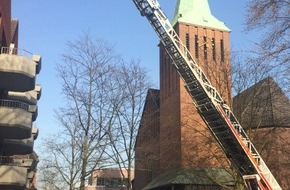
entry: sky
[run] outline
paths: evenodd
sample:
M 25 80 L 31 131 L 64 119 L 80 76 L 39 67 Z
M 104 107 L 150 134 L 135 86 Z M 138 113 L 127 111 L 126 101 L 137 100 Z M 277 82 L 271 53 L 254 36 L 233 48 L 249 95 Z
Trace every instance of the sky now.
M 54 116 L 54 110 L 60 106 L 63 101 L 60 80 L 57 79 L 56 64 L 61 63 L 61 55 L 65 51 L 67 41 L 74 41 L 80 38 L 84 32 L 89 30 L 91 35 L 96 39 L 103 39 L 114 45 L 116 52 L 123 56 L 126 60 L 139 59 L 143 67 L 146 67 L 149 71 L 150 77 L 156 88 L 159 86 L 159 52 L 157 46 L 159 42 L 157 36 L 146 19 L 140 15 L 132 0 L 29 0 L 12 0 L 12 17 L 19 19 L 19 48 L 27 50 L 31 53 L 42 55 L 42 69 L 40 73 L 37 77 L 37 83 L 42 85 L 42 96 L 38 103 L 38 117 L 34 124 L 39 130 L 39 135 L 36 144 L 36 150 L 40 148 L 42 139 L 59 129 L 56 118 Z M 245 16 L 245 12 L 246 0 L 227 1 L 223 0 L 209 0 L 211 11 L 214 16 L 225 23 L 231 30 L 231 46 L 233 50 L 244 50 L 248 48 L 250 44 L 257 40 L 258 36 L 253 34 L 245 34 L 243 25 Z M 172 20 L 176 4 L 176 0 L 159 0 L 161 7 L 170 20 Z

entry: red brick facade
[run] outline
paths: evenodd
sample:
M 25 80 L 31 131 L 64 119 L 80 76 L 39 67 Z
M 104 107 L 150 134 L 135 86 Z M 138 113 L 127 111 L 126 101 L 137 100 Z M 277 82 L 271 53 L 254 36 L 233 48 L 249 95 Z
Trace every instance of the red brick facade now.
M 134 183 L 133 185 L 135 190 L 140 190 L 144 187 L 151 181 L 160 174 L 160 157 L 159 146 L 160 138 L 159 130 L 160 132 L 159 123 L 160 116 L 159 107 L 159 90 L 148 89 L 148 92 L 145 104 L 141 122 L 139 129 L 135 147 L 135 176 L 138 177 L 134 179 Z
M 5 1 L 0 1 L 0 33 L 1 47 L 9 45 L 11 41 L 11 0 L 7 0 Z
M 18 21 L 13 19 L 11 19 L 11 0 L 5 0 L 1 1 L 0 2 L 0 46 L 3 47 L 9 47 L 10 43 L 11 43 L 15 44 L 15 48 L 19 47 L 18 46 Z
M 220 167 L 226 165 L 223 155 L 216 144 L 214 143 L 212 137 L 192 102 L 192 101 L 185 88 L 183 82 L 179 77 L 175 69 L 171 63 L 169 56 L 165 53 L 161 45 L 160 50 L 160 140 L 160 161 L 161 171 L 163 172 L 182 167 Z M 180 23 L 176 24 L 175 29 L 183 42 L 188 48 L 193 56 L 223 97 L 229 104 L 231 100 L 230 81 L 229 46 L 229 32 L 217 31 L 213 29 L 208 29 Z

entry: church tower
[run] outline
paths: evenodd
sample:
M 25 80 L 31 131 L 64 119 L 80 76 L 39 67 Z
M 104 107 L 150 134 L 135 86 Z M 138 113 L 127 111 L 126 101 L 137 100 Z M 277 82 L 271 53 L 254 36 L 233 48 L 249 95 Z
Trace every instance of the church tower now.
M 225 157 L 211 135 L 202 119 L 199 115 L 194 105 L 174 67 L 171 63 L 171 60 L 160 44 L 160 169 L 161 173 L 166 172 L 180 168 L 214 168 L 227 167 L 228 165 Z M 215 86 L 227 104 L 231 105 L 230 59 L 229 50 L 229 36 L 230 30 L 225 24 L 214 17 L 211 13 L 207 0 L 178 0 L 172 24 L 183 43 L 186 45 L 194 59 L 207 75 L 213 86 Z

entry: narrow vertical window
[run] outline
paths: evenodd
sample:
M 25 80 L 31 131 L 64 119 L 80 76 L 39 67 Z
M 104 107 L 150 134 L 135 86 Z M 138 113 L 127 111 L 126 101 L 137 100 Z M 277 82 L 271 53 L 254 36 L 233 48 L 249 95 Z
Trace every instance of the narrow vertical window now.
M 212 57 L 215 62 L 216 60 L 216 49 L 215 38 L 212 38 L 212 45 L 211 43 L 212 47 Z
M 186 46 L 189 51 L 190 49 L 190 44 L 189 35 L 190 34 L 186 33 Z
M 204 45 L 203 43 L 204 49 L 204 59 L 207 60 L 207 40 L 206 36 L 203 37 L 203 41 Z
M 198 54 L 199 56 L 198 51 L 198 37 L 199 36 L 195 35 L 195 57 L 198 58 L 199 57 Z
M 224 42 L 222 38 L 220 41 L 221 55 L 221 61 L 224 62 Z

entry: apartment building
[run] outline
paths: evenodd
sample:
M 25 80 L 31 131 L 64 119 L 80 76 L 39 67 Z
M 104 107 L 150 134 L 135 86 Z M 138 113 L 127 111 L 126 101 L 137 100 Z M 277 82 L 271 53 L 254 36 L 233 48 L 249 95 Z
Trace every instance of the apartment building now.
M 36 77 L 39 73 L 41 69 L 41 56 L 32 54 L 27 50 L 18 48 L 18 25 L 19 21 L 11 18 L 11 0 L 0 1 L 0 189 L 10 190 L 31 190 L 36 189 L 35 185 L 36 177 L 36 166 L 38 162 L 38 156 L 33 150 L 34 141 L 38 138 L 38 128 L 33 127 L 33 123 L 37 118 L 38 113 L 37 102 L 40 98 L 41 94 L 41 86 L 36 83 Z

